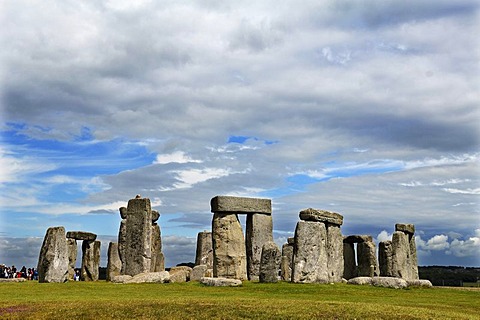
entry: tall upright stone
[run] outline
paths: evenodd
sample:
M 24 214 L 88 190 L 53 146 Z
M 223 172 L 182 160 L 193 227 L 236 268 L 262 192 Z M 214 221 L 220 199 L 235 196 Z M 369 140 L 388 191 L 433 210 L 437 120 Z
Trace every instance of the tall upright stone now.
M 247 214 L 246 227 L 246 242 L 247 264 L 247 274 L 249 280 L 258 280 L 260 269 L 261 256 L 263 245 L 273 241 L 273 224 L 271 215 L 255 213 Z
M 357 250 L 358 272 L 357 276 L 361 277 L 364 276 L 368 277 L 379 276 L 378 265 L 376 255 L 376 247 L 373 241 L 364 241 L 366 242 L 361 242 L 357 244 Z
M 125 256 L 124 260 L 125 266 L 124 274 L 133 276 L 142 273 L 151 272 L 151 261 L 152 255 L 151 250 L 152 228 L 152 213 L 150 199 L 146 198 L 136 198 L 128 200 L 127 212 L 125 246 L 124 250 Z
M 69 263 L 68 270 L 68 280 L 74 280 L 75 268 L 78 250 L 77 249 L 77 243 L 76 239 L 71 238 L 67 238 L 67 250 Z
M 122 263 L 120 259 L 118 243 L 116 242 L 110 242 L 109 245 L 107 254 L 108 258 L 107 265 L 107 269 L 106 280 L 108 281 L 112 281 L 115 276 L 121 275 L 121 271 Z
M 127 222 L 126 218 L 125 218 L 121 220 L 119 229 L 118 240 L 118 245 L 119 257 L 121 261 L 121 274 L 124 275 L 125 273 L 126 258 L 127 232 Z M 126 207 L 123 207 L 119 209 L 122 213 L 122 209 L 125 209 L 125 217 L 126 215 Z
M 213 268 L 213 254 L 212 237 L 212 233 L 205 230 L 205 231 L 198 233 L 197 238 L 196 257 L 195 261 L 195 265 L 204 265 L 211 269 Z
M 381 241 L 379 244 L 379 250 L 378 255 L 380 274 L 382 276 L 388 277 L 389 276 L 393 276 L 393 253 L 392 242 L 391 240 L 387 240 L 385 241 Z
M 293 261 L 294 243 L 294 238 L 287 238 L 287 243 L 282 246 L 282 250 L 281 265 L 280 264 L 281 273 L 280 273 L 282 281 L 291 281 L 292 277 L 292 265 Z
M 212 235 L 213 255 L 214 259 L 213 268 L 214 277 L 222 277 L 243 280 L 247 280 L 246 263 L 246 253 L 244 237 L 241 225 L 236 214 L 226 213 L 214 213 L 212 221 Z
M 81 277 L 81 281 L 97 281 L 99 278 L 100 251 L 101 245 L 101 241 L 94 241 L 84 240 L 82 244 L 82 254 Z
M 296 226 L 295 235 L 294 258 L 292 274 L 292 282 L 299 283 L 327 283 L 329 279 L 327 267 L 328 256 L 326 251 L 327 233 L 326 227 L 324 223 L 319 223 L 312 221 L 299 221 Z
M 151 248 L 151 272 L 158 272 L 165 271 L 164 258 L 162 251 L 161 233 L 160 226 L 154 221 L 152 227 L 152 235 L 151 239 L 152 243 Z
M 261 255 L 260 267 L 259 272 L 259 281 L 263 283 L 274 283 L 278 281 L 279 270 L 281 254 L 279 249 L 274 241 L 269 241 L 263 245 Z
M 357 277 L 358 274 L 356 262 L 355 253 L 354 243 L 345 242 L 343 243 L 344 261 L 344 273 L 343 277 L 348 280 Z
M 238 214 L 247 214 L 246 239 L 243 244 L 245 250 L 248 278 L 253 280 L 258 278 L 261 253 L 261 249 L 266 242 L 273 240 L 272 230 L 271 207 L 271 199 L 252 198 L 225 196 L 217 196 L 211 199 L 211 210 L 214 214 L 212 225 L 212 232 L 214 263 L 214 275 L 216 275 L 215 270 L 224 269 L 216 264 L 223 260 L 217 257 L 217 250 L 224 245 L 219 244 L 222 240 L 217 237 L 219 231 L 214 229 L 215 221 L 225 219 L 228 214 L 234 216 L 229 218 L 232 221 L 238 221 Z M 237 230 L 243 234 L 240 223 L 238 223 L 239 229 Z M 226 238 L 222 241 L 227 242 L 232 241 Z M 239 251 L 234 255 L 244 254 Z M 226 259 L 222 263 L 227 264 Z M 242 264 L 234 263 L 238 265 Z
M 297 224 L 295 232 L 295 240 L 292 276 L 292 282 L 309 283 L 315 283 L 340 282 L 342 278 L 344 266 L 343 257 L 343 237 L 341 234 L 340 227 L 343 223 L 343 216 L 333 212 L 308 208 L 300 212 L 299 216 L 301 220 Z
M 68 269 L 69 263 L 67 242 L 64 227 L 60 226 L 61 227 L 52 227 L 48 228 L 40 251 L 38 264 L 37 267 L 40 283 L 59 282 L 66 282 L 68 279 Z

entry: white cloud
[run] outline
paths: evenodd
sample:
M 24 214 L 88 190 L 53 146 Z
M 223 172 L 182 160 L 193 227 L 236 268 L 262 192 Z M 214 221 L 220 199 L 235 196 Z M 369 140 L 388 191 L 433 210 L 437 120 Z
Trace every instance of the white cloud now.
M 384 241 L 391 240 L 392 236 L 392 234 L 389 234 L 385 229 L 378 234 L 376 238 L 377 242 L 378 243 Z
M 458 194 L 463 194 L 476 195 L 480 195 L 480 188 L 471 189 L 471 188 L 464 190 L 453 188 L 444 188 L 443 190 L 449 193 Z
M 183 152 L 181 151 L 176 151 L 176 152 L 169 154 L 165 154 L 157 155 L 157 157 L 155 163 L 156 164 L 178 163 L 190 163 L 188 162 L 196 163 L 200 163 L 203 161 L 199 160 L 196 160 L 192 159 Z

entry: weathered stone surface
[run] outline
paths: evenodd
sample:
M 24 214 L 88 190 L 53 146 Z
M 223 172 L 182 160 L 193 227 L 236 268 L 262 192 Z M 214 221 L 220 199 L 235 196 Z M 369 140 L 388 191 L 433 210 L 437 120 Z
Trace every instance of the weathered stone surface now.
M 187 266 L 180 266 L 178 267 L 172 267 L 169 272 L 170 274 L 170 282 L 173 283 L 180 283 L 190 281 L 190 276 L 192 272 L 192 268 L 191 268 Z
M 282 281 L 291 281 L 292 275 L 292 267 L 293 257 L 294 245 L 294 241 L 291 242 L 293 243 L 288 243 L 283 245 L 282 248 L 282 252 L 281 265 L 280 264 L 281 273 L 280 273 Z
M 246 265 L 246 251 L 243 233 L 241 225 L 236 214 L 215 213 L 212 220 L 212 239 L 214 262 L 213 267 L 214 277 L 221 277 L 238 279 L 243 280 L 247 280 Z
M 150 272 L 159 272 L 165 270 L 164 261 L 164 257 L 162 251 L 161 231 L 158 224 L 154 223 L 151 228 L 152 229 L 151 238 L 151 257 Z
M 372 242 L 373 240 L 371 235 L 350 235 L 345 237 L 344 236 L 343 242 L 346 243 L 357 243 L 368 242 Z
M 121 218 L 122 219 L 127 219 L 127 208 L 125 207 L 120 207 L 119 210 Z
M 273 283 L 278 282 L 279 268 L 280 264 L 281 254 L 279 249 L 277 245 L 273 241 L 269 241 L 264 244 L 262 248 L 260 264 L 259 277 L 259 281 L 263 283 Z
M 341 282 L 342 277 L 344 272 L 343 241 L 343 237 L 341 233 L 340 226 L 337 225 L 327 224 L 327 239 L 326 243 L 327 261 L 327 266 L 328 276 L 329 282 L 335 282 L 333 283 Z
M 197 238 L 196 257 L 195 261 L 195 265 L 205 265 L 209 267 L 209 268 L 213 268 L 213 254 L 212 237 L 212 233 L 207 231 L 203 231 L 198 233 Z
M 119 250 L 118 243 L 114 242 L 110 242 L 109 244 L 107 256 L 108 260 L 107 262 L 107 266 L 106 281 L 110 281 L 116 276 L 120 275 L 121 273 L 122 262 L 121 262 L 119 254 Z
M 412 224 L 397 223 L 396 225 L 395 223 L 395 231 L 399 231 L 412 235 L 415 233 L 415 226 Z
M 214 213 L 225 213 L 229 212 L 234 213 L 256 213 L 271 214 L 271 199 L 251 198 L 242 197 L 224 196 L 217 196 L 211 199 L 211 211 Z
M 101 246 L 101 241 L 88 241 L 84 240 L 82 244 L 82 256 L 81 277 L 80 275 L 82 281 L 97 281 L 99 277 L 100 250 Z
M 196 265 L 192 270 L 190 277 L 190 281 L 201 281 L 199 280 L 203 277 L 206 277 L 207 275 L 208 266 L 206 265 Z
M 127 243 L 126 242 L 126 231 L 127 233 L 126 227 L 126 223 L 127 223 L 126 219 L 122 219 L 120 223 L 118 238 L 118 246 L 119 256 L 122 263 L 121 272 L 121 274 L 125 274 L 126 247 Z
M 124 273 L 133 276 L 137 274 L 150 272 L 151 268 L 151 245 L 152 223 L 152 216 L 150 199 L 146 198 L 138 198 L 129 200 L 127 208 L 126 230 L 125 249 L 125 260 L 121 259 L 125 264 Z
M 134 276 L 126 275 L 120 275 L 113 278 L 112 281 L 114 283 L 121 283 L 125 284 L 136 283 L 166 283 L 170 282 L 170 277 L 169 272 L 165 271 L 155 272 L 144 273 L 138 274 Z
M 327 232 L 325 224 L 311 221 L 298 221 L 295 232 L 295 239 L 294 256 L 292 281 L 296 283 L 313 283 L 317 282 L 321 283 L 325 283 L 329 281 L 327 266 L 328 257 L 326 250 Z
M 302 210 L 299 215 L 300 219 L 306 221 L 312 221 L 321 222 L 338 225 L 339 226 L 343 224 L 343 216 L 337 213 L 332 212 L 324 210 L 319 210 L 311 208 L 307 208 L 309 209 Z
M 235 287 L 242 286 L 242 281 L 238 279 L 220 278 L 204 277 L 200 279 L 201 283 L 207 286 L 224 287 Z
M 406 280 L 400 278 L 388 277 L 373 277 L 372 280 L 372 284 L 373 286 L 390 288 L 399 289 L 407 288 L 408 286 Z
M 416 243 L 415 236 L 410 234 L 409 238 L 410 254 L 409 264 L 410 270 L 409 275 L 410 273 L 410 278 L 406 280 L 417 280 L 419 279 L 418 266 Z
M 260 269 L 260 263 L 263 245 L 269 242 L 273 241 L 273 224 L 271 215 L 259 214 L 250 214 L 247 215 L 246 224 L 246 244 L 247 266 L 247 275 L 249 280 L 258 280 Z
M 67 238 L 67 249 L 69 265 L 68 268 L 68 280 L 74 280 L 75 268 L 77 256 L 77 242 L 75 239 L 71 238 Z
M 406 279 L 410 279 L 410 269 L 408 265 L 408 262 L 410 258 L 410 247 L 408 239 L 408 235 L 400 231 L 395 231 L 392 236 L 392 272 L 391 276 Z
M 68 231 L 66 235 L 67 238 L 71 238 L 73 239 L 80 240 L 95 241 L 97 237 L 97 235 L 93 233 L 81 231 Z
M 293 237 L 288 237 L 287 240 L 287 244 L 294 245 L 295 241 L 295 238 Z
M 386 241 L 381 241 L 379 244 L 379 253 L 378 251 L 379 263 L 380 275 L 383 276 L 393 276 L 393 254 L 392 241 L 388 240 Z
M 65 282 L 68 278 L 68 266 L 69 264 L 67 244 L 64 227 L 51 227 L 47 229 L 41 249 L 37 268 L 39 276 L 39 283 L 58 282 Z
M 160 216 L 160 213 L 156 210 L 152 210 L 152 223 L 153 223 L 157 222 Z
M 372 283 L 372 277 L 357 277 L 349 279 L 347 283 L 349 284 L 358 285 L 371 285 Z
M 422 287 L 429 288 L 433 287 L 432 283 L 428 280 L 423 280 L 416 279 L 418 280 L 407 280 L 407 283 L 409 287 Z
M 348 280 L 354 278 L 358 276 L 358 273 L 356 263 L 355 254 L 354 243 L 344 242 L 343 244 L 344 266 L 344 271 L 343 278 L 347 279 Z
M 358 266 L 357 268 L 358 272 L 358 276 L 367 276 L 371 277 L 379 275 L 378 269 L 378 265 L 376 255 L 376 247 L 374 242 L 362 242 L 357 244 L 357 256 Z

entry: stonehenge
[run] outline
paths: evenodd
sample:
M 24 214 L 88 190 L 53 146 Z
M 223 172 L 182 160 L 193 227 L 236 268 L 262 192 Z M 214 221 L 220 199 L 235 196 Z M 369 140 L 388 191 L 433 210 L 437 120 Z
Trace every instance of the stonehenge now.
M 297 224 L 295 231 L 293 260 L 291 281 L 297 283 L 322 283 L 341 282 L 343 274 L 344 263 L 343 260 L 343 237 L 339 228 L 343 223 L 343 216 L 337 213 L 309 208 L 300 212 L 299 216 L 301 220 Z
M 65 228 L 61 226 L 59 227 L 48 227 L 39 256 L 38 264 L 39 282 L 65 282 L 69 280 L 73 280 L 74 270 L 76 262 L 77 252 L 77 241 L 83 241 L 82 246 L 82 257 L 81 272 L 80 276 L 82 281 L 97 281 L 99 276 L 100 252 L 100 242 L 96 240 L 97 235 L 92 233 L 80 231 L 72 231 L 65 233 Z
M 415 228 L 413 224 L 403 224 L 397 223 L 395 226 L 395 231 L 392 236 L 392 240 L 383 241 L 379 243 L 379 255 L 380 275 L 382 276 L 402 278 L 408 281 L 419 279 L 418 272 L 418 266 L 414 232 L 415 234 Z
M 214 277 L 219 277 L 232 278 L 242 280 L 257 280 L 260 272 L 260 263 L 262 247 L 266 242 L 273 241 L 273 226 L 271 214 L 271 199 L 266 199 L 225 196 L 217 196 L 211 199 L 211 211 L 214 213 L 212 221 L 213 270 Z M 238 214 L 247 214 L 246 229 L 246 240 L 244 237 L 242 227 L 238 218 Z
M 162 246 L 161 231 L 158 222 L 160 214 L 151 208 L 150 199 L 137 196 L 129 200 L 127 207 L 119 208 L 121 218 L 117 242 L 109 242 L 106 280 L 119 283 L 153 282 L 157 283 L 199 281 L 207 285 L 240 285 L 245 280 L 272 283 L 282 280 L 297 283 L 336 283 L 341 282 L 391 287 L 420 286 L 432 285 L 419 279 L 415 237 L 415 228 L 413 224 L 397 223 L 391 240 L 381 241 L 378 245 L 378 251 L 371 235 L 342 235 L 343 215 L 334 212 L 310 208 L 300 211 L 293 238 L 289 237 L 280 250 L 273 238 L 272 204 L 270 199 L 223 196 L 215 196 L 210 202 L 212 215 L 211 231 L 198 232 L 194 267 L 173 267 L 166 271 Z M 82 254 L 80 280 L 85 281 L 97 281 L 99 277 L 100 249 L 101 245 L 96 234 L 82 231 L 65 231 L 65 227 L 52 227 L 47 229 L 38 261 L 39 282 L 65 282 L 73 279 L 77 256 L 77 242 L 81 241 Z M 246 215 L 244 231 L 239 220 L 241 214 Z

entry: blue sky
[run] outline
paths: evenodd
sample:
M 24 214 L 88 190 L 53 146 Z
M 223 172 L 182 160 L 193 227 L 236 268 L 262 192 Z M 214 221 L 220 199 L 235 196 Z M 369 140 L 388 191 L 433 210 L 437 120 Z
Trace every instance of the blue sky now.
M 279 245 L 294 233 L 299 211 L 308 207 L 330 210 L 344 214 L 343 234 L 370 234 L 378 241 L 390 238 L 396 222 L 415 223 L 420 264 L 480 266 L 479 100 L 478 65 L 478 4 L 474 1 L 391 1 L 383 2 L 336 1 L 288 3 L 268 2 L 224 3 L 166 2 L 159 4 L 150 1 L 44 2 L 35 5 L 24 1 L 2 2 L 1 102 L 0 187 L 0 264 L 35 265 L 46 228 L 63 224 L 67 230 L 82 230 L 98 233 L 104 251 L 116 237 L 120 220 L 118 209 L 137 194 L 148 197 L 161 215 L 160 222 L 167 265 L 194 260 L 196 234 L 211 227 L 210 199 L 217 194 L 272 198 L 275 239 Z

